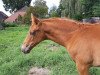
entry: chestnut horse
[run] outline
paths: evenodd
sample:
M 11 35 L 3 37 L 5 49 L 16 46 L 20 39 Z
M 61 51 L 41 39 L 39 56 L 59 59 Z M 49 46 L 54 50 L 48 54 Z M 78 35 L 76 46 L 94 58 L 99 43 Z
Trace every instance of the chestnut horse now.
M 93 66 L 100 66 L 100 28 L 99 24 L 97 25 L 85 24 L 72 20 L 68 19 L 54 18 L 40 20 L 36 18 L 31 15 L 32 20 L 32 24 L 31 25 L 27 36 L 23 43 L 21 50 L 25 53 L 29 53 L 32 48 L 42 41 L 48 39 L 53 41 L 65 47 L 73 60 L 76 64 L 77 69 L 79 73 L 79 75 L 89 75 L 89 68 Z

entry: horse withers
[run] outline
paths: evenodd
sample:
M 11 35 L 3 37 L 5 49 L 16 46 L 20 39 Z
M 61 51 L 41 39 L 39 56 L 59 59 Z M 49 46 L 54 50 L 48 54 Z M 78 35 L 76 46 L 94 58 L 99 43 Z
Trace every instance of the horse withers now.
M 82 23 L 69 19 L 53 18 L 40 20 L 36 18 L 31 15 L 32 20 L 32 24 L 31 25 L 27 36 L 26 37 L 26 38 L 23 43 L 22 48 L 21 47 L 22 52 L 27 53 L 29 53 L 33 47 L 34 47 L 39 43 L 44 40 L 49 39 L 47 40 L 51 40 L 65 47 L 73 60 L 76 64 L 78 72 L 79 72 L 79 75 L 89 75 L 89 68 L 93 66 L 100 66 L 100 24 L 96 24 Z

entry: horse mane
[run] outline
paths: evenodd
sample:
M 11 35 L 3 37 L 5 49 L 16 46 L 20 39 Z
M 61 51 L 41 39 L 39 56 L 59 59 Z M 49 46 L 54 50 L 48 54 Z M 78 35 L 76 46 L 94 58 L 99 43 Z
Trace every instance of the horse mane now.
M 46 19 L 42 19 L 41 22 L 52 22 L 59 21 L 63 21 L 75 23 L 81 25 L 94 25 L 99 23 L 92 24 L 90 23 L 85 23 L 75 20 L 68 18 L 58 18 L 54 17 L 52 18 Z
M 60 18 L 52 17 L 54 18 L 50 18 L 41 20 L 42 22 L 46 22 L 57 21 L 61 20 L 64 21 L 68 21 L 75 22 L 79 22 L 77 21 L 72 19 L 66 18 Z
M 65 23 L 65 26 L 67 23 L 72 23 L 73 25 L 75 24 L 76 25 L 81 29 L 88 28 L 88 27 L 91 27 L 96 25 L 100 25 L 100 23 L 94 23 L 93 25 L 92 23 L 84 23 L 79 21 L 81 21 L 73 20 L 73 19 L 69 19 L 69 18 L 55 18 L 55 17 L 54 18 L 44 19 L 41 20 L 41 23 L 61 23 L 62 24 L 62 23 Z M 61 23 L 61 22 L 63 22 Z

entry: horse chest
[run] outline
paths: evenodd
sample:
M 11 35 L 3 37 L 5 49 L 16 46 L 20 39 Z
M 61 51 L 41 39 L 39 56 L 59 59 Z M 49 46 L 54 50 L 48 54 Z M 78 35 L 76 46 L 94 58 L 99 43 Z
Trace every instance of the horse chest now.
M 93 66 L 98 66 L 96 67 L 100 66 L 100 54 L 97 58 L 96 56 L 93 62 Z
M 69 52 L 73 60 L 78 60 L 76 59 L 80 60 L 85 63 L 91 63 L 93 59 L 92 57 L 91 48 L 91 42 L 84 38 L 80 38 L 82 37 L 78 38 L 77 36 L 76 40 L 74 36 L 71 40 L 73 41 L 69 41 L 69 44 L 67 46 Z M 73 39 L 75 40 L 72 40 Z
M 100 46 L 96 46 L 93 51 L 93 66 L 100 66 Z

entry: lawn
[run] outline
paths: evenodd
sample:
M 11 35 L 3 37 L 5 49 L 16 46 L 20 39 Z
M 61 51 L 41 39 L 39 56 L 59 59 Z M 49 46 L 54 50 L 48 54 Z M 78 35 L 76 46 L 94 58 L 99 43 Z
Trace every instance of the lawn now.
M 1 30 L 0 33 L 0 75 L 28 75 L 28 72 L 30 68 L 34 67 L 47 68 L 52 72 L 51 75 L 78 75 L 77 70 L 75 64 L 71 59 L 65 48 L 51 41 L 49 41 L 47 40 L 42 42 L 33 49 L 32 50 L 29 54 L 23 54 L 20 49 L 22 43 L 27 33 L 29 27 L 8 27 L 10 28 L 6 28 L 6 30 Z M 95 68 L 91 68 L 90 71 L 91 75 L 100 75 L 100 68 L 94 67 Z

